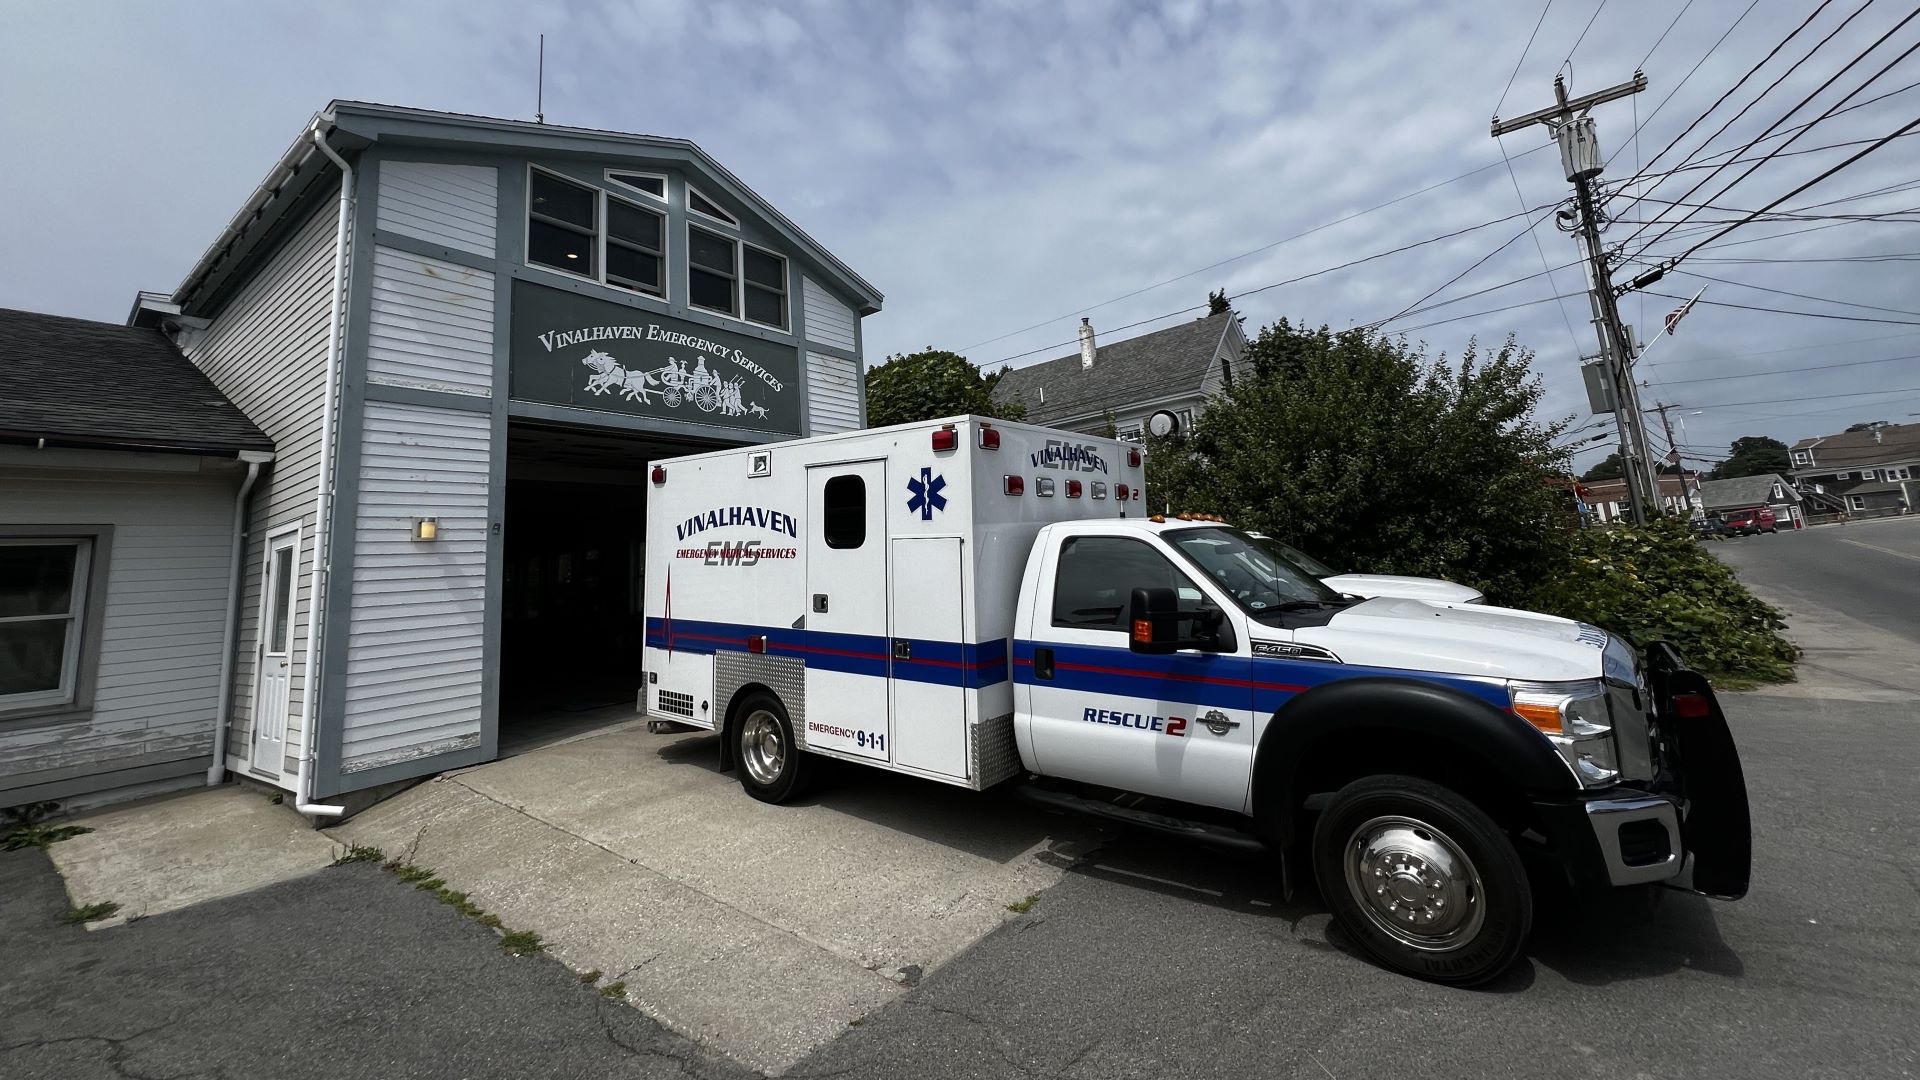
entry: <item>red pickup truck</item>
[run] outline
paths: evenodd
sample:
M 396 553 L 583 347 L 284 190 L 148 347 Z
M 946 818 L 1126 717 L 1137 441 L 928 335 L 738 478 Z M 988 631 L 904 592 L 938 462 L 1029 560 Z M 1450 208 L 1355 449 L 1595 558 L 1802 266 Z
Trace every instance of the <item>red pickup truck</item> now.
M 1774 511 L 1767 507 L 1755 508 L 1728 512 L 1722 515 L 1723 520 L 1735 535 L 1756 535 L 1762 532 L 1771 534 L 1777 532 L 1777 519 Z

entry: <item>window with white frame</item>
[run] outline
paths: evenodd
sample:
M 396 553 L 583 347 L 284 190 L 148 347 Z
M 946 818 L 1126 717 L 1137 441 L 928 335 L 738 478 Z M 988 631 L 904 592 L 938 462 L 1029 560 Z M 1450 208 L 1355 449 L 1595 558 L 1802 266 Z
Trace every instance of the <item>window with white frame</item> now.
M 1852 480 L 1852 472 L 1838 472 L 1835 476 L 1835 481 Z
M 661 174 L 614 170 L 606 170 L 605 177 L 609 182 L 662 201 L 666 201 L 666 177 Z
M 787 268 L 785 257 L 749 244 L 743 244 L 743 297 L 745 318 L 749 321 L 778 329 L 787 329 Z
M 1811 456 L 1809 451 L 1799 450 L 1793 452 L 1793 460 L 1795 464 L 1802 465 L 1810 464 Z
M 1900 467 L 1888 470 L 1887 476 L 1888 480 L 1906 480 L 1911 478 L 1911 472 L 1910 467 Z
M 739 316 L 739 247 L 736 241 L 690 223 L 688 233 L 689 304 L 694 307 L 735 317 Z
M 64 704 L 74 698 L 92 541 L 82 538 L 0 539 L 0 710 Z
M 622 197 L 536 168 L 529 171 L 527 263 L 662 298 L 667 296 L 665 266 L 666 214 Z M 618 174 L 638 179 L 641 174 Z
M 1858 495 L 1853 495 L 1849 496 L 1850 508 L 1857 511 L 1866 509 L 1864 496 Z
M 723 208 L 692 185 L 687 184 L 687 207 L 690 212 L 733 227 L 738 228 L 740 224 L 739 220 L 731 213 Z

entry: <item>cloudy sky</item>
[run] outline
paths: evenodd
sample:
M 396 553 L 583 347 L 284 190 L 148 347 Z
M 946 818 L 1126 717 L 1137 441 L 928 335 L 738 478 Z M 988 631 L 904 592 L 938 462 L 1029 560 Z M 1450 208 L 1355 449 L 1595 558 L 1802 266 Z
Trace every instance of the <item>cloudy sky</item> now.
M 1344 327 L 1511 284 L 1385 325 L 1446 352 L 1513 334 L 1537 352 L 1550 414 L 1588 419 L 1576 359 L 1595 350 L 1584 299 L 1543 302 L 1584 288 L 1573 240 L 1553 227 L 1550 205 L 1570 192 L 1542 128 L 1505 137 L 1511 175 L 1487 122 L 1548 105 L 1556 69 L 1581 93 L 1627 79 L 1644 59 L 1649 90 L 1596 110 L 1609 180 L 1627 181 L 1818 6 L 1811 0 L 1693 0 L 1662 40 L 1680 6 L 1665 0 L 1589 1 L 1511 1 L 1074 3 L 825 1 L 770 4 L 685 0 L 282 4 L 262 2 L 173 4 L 8 0 L 0 61 L 0 305 L 118 321 L 138 288 L 171 289 L 314 111 L 336 97 L 529 119 L 534 110 L 534 38 L 547 33 L 548 121 L 693 138 L 887 294 L 886 310 L 866 321 L 870 357 L 930 345 L 961 350 L 983 366 L 1066 354 L 1080 313 L 1115 337 L 1162 327 L 1225 287 L 1252 329 L 1280 317 Z M 1919 137 L 1890 145 L 1780 206 L 1817 216 L 1743 226 L 1680 268 L 1721 281 L 1670 274 L 1654 291 L 1686 295 L 1707 284 L 1706 302 L 1642 361 L 1648 399 L 1673 402 L 1687 452 L 1709 456 L 1743 433 L 1792 439 L 1920 411 L 1920 262 L 1860 257 L 1920 253 L 1920 222 L 1841 218 L 1920 208 Z M 1788 111 L 1908 14 L 1908 4 L 1840 2 L 1816 20 L 1649 171 L 1659 180 L 1826 36 L 1838 32 L 1692 160 L 1716 165 L 1776 122 L 1780 133 L 1739 158 L 1880 138 L 1920 117 L 1920 90 L 1907 90 L 1794 132 L 1894 62 L 1846 105 L 1920 80 L 1919 20 L 1904 27 L 1796 113 Z M 1849 157 L 1865 144 L 1776 157 L 1722 194 L 1750 164 L 1682 173 L 1612 202 L 1608 239 L 1645 255 L 1677 253 Z M 1656 296 L 1624 302 L 1645 341 L 1677 301 Z M 1480 224 L 1461 236 L 1285 286 L 1275 283 Z M 1689 213 L 1651 199 L 1713 204 L 1668 236 L 1639 222 Z M 1448 290 L 1416 303 L 1486 256 Z

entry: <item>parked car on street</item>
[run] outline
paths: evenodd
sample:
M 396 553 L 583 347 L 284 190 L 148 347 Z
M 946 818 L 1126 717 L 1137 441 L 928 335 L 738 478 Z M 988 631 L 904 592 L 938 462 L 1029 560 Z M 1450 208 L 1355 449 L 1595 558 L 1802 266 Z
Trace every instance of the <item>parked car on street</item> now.
M 1485 604 L 1484 594 L 1470 587 L 1444 579 L 1396 575 L 1342 573 L 1331 566 L 1289 545 L 1259 533 L 1249 533 L 1270 555 L 1294 566 L 1340 593 L 1363 598 L 1389 597 L 1424 600 L 1439 603 L 1462 604 Z
M 1691 524 L 1695 535 L 1700 538 L 1723 539 L 1730 536 L 1735 535 L 1734 530 L 1724 521 L 1717 517 L 1711 516 L 1694 520 Z
M 1761 507 L 1727 512 L 1722 515 L 1722 519 L 1734 535 L 1756 535 L 1762 532 L 1771 534 L 1777 532 L 1777 521 L 1775 513 L 1770 507 Z

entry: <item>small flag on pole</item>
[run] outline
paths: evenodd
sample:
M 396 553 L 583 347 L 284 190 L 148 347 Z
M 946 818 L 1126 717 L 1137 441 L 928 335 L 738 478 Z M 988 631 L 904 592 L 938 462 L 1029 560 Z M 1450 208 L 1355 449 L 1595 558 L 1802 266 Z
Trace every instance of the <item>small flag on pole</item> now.
M 1664 327 L 1667 334 L 1671 335 L 1675 333 L 1678 323 L 1691 309 L 1699 299 L 1698 294 L 1669 313 L 1664 318 Z

